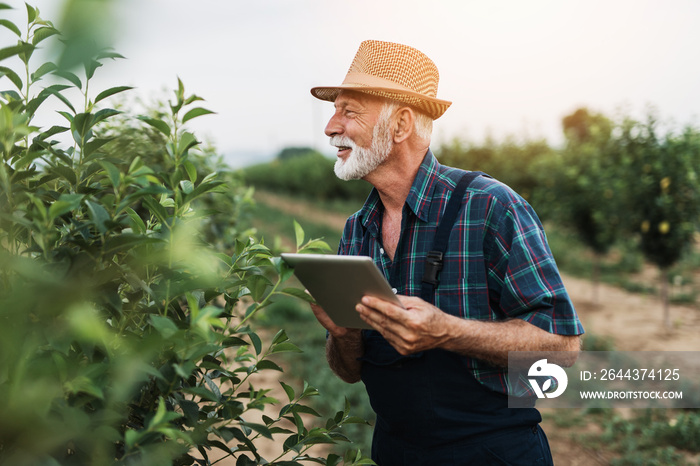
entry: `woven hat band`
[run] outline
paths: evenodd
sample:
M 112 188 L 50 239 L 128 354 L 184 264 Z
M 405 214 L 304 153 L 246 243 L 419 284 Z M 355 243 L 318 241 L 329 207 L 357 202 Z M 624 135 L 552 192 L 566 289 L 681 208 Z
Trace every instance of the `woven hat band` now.
M 342 86 L 374 87 L 372 88 L 384 88 L 398 91 L 402 91 L 411 93 L 415 93 L 415 91 L 390 80 L 384 78 L 363 73 L 354 72 L 350 71 L 346 76 Z

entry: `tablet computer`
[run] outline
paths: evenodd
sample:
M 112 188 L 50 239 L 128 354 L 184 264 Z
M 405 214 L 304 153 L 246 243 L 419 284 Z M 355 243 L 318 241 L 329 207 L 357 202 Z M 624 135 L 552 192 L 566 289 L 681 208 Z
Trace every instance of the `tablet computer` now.
M 384 299 L 403 307 L 389 284 L 371 258 L 366 256 L 324 255 L 282 253 L 281 258 L 293 268 L 296 276 L 337 326 L 351 328 L 372 329 L 369 325 L 362 320 L 355 308 L 363 296 L 368 295 Z

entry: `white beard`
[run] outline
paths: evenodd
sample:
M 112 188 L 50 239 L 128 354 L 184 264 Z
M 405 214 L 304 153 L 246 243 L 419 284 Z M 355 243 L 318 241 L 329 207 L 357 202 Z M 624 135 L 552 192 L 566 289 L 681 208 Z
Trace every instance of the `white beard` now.
M 330 140 L 331 145 L 338 147 L 351 147 L 350 155 L 345 160 L 338 158 L 334 166 L 334 171 L 337 177 L 343 180 L 347 180 L 362 179 L 385 162 L 393 148 L 393 141 L 392 136 L 388 130 L 389 122 L 389 118 L 383 112 L 374 128 L 372 142 L 370 148 L 360 147 L 353 141 L 346 136 L 332 136 Z

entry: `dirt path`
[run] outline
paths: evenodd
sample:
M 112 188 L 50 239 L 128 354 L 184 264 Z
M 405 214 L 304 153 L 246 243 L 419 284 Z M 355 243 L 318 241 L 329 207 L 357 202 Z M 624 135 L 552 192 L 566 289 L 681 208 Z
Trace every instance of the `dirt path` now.
M 691 351 L 700 350 L 700 310 L 690 306 L 674 305 L 670 307 L 670 312 L 673 329 L 664 329 L 661 304 L 657 296 L 633 294 L 609 285 L 599 284 L 599 300 L 596 304 L 591 300 L 593 285 L 590 281 L 563 275 L 564 282 L 587 332 L 609 337 L 614 341 L 615 349 L 621 351 Z

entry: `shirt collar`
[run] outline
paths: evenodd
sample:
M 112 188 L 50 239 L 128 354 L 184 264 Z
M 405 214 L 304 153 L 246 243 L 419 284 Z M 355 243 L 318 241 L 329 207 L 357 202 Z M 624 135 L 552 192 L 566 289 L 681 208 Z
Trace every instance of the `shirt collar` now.
M 429 148 L 419 168 L 406 200 L 406 204 L 420 220 L 427 222 L 429 218 L 429 210 L 433 192 L 435 188 L 440 165 Z M 377 190 L 373 188 L 359 213 L 360 218 L 364 227 L 369 229 L 375 234 L 378 230 L 383 209 Z

